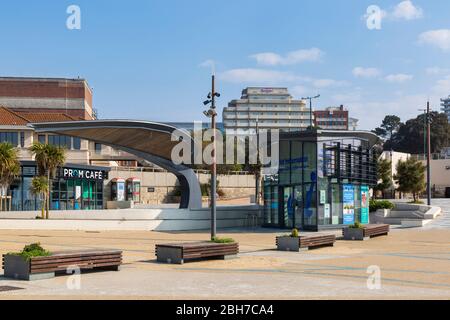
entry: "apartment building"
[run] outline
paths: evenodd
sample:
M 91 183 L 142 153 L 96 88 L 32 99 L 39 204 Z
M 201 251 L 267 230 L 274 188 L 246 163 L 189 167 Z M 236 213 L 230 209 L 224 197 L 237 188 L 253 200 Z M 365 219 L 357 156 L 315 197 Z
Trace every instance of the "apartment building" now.
M 292 97 L 287 88 L 269 87 L 271 88 L 253 87 L 248 87 L 243 90 L 240 99 L 232 100 L 222 112 L 224 130 L 229 133 L 240 134 L 247 134 L 255 131 L 257 126 L 261 129 L 278 129 L 285 132 L 303 131 L 307 129 L 313 121 L 313 115 L 308 107 L 303 100 L 296 100 Z
M 349 130 L 349 112 L 345 109 L 343 105 L 337 107 L 329 107 L 324 110 L 318 110 L 314 111 L 315 126 L 325 130 Z

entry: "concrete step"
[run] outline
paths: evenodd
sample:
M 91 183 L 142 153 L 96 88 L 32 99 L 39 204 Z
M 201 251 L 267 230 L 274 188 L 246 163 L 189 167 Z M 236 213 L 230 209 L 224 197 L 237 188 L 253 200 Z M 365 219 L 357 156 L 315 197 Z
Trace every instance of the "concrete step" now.
M 395 218 L 414 219 L 422 219 L 424 218 L 424 214 L 420 212 L 416 211 L 391 211 L 389 215 L 388 214 L 388 218 Z

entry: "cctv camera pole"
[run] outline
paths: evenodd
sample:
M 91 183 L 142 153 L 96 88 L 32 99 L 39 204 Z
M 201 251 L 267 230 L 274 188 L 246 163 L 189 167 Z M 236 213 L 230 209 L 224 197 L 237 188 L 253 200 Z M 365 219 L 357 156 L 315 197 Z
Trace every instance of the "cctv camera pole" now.
M 216 124 L 215 99 L 216 95 L 215 88 L 215 76 L 213 72 L 212 78 L 211 107 L 213 110 L 211 120 L 211 125 L 213 132 L 213 143 L 212 158 L 211 181 L 211 238 L 216 237 L 216 216 L 217 218 L 216 211 L 216 175 L 217 171 L 216 158 Z
M 426 116 L 427 124 L 427 202 L 430 207 L 431 205 L 431 127 L 430 108 L 430 104 L 428 100 L 427 105 L 427 118 Z

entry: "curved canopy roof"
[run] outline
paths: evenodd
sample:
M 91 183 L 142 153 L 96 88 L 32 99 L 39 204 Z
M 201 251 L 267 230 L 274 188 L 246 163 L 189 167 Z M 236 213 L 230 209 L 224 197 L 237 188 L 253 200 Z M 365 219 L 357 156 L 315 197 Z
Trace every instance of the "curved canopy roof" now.
M 34 123 L 30 125 L 38 132 L 42 132 L 58 134 L 77 137 L 110 146 L 128 152 L 151 162 L 175 174 L 179 180 L 182 190 L 182 200 L 181 207 L 201 207 L 201 194 L 199 184 L 195 174 L 192 169 L 184 165 L 178 165 L 173 163 L 171 159 L 172 148 L 181 142 L 179 140 L 172 142 L 172 133 L 177 129 L 183 141 L 189 141 L 193 146 L 193 140 L 188 132 L 170 125 L 160 123 L 143 121 L 123 120 L 94 120 L 92 121 L 78 121 L 62 122 Z M 193 156 L 193 148 L 191 148 L 191 160 Z

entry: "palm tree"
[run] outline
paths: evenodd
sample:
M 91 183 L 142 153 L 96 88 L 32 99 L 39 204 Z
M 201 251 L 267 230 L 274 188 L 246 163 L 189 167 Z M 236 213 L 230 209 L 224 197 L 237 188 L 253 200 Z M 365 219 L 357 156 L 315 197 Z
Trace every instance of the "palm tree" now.
M 30 150 L 33 154 L 35 156 L 35 160 L 37 164 L 38 174 L 40 176 L 46 176 L 49 184 L 47 195 L 45 200 L 46 204 L 46 219 L 48 219 L 50 206 L 49 203 L 50 198 L 51 186 L 50 179 L 55 177 L 57 168 L 65 164 L 66 156 L 66 150 L 63 148 L 49 144 L 43 144 L 38 142 L 33 144 L 30 148 Z
M 32 179 L 31 187 L 30 185 L 30 190 L 33 195 L 40 196 L 42 201 L 41 212 L 41 217 L 44 218 L 45 214 L 45 207 L 47 195 L 49 194 L 49 183 L 46 177 L 44 176 L 37 176 Z
M 17 148 L 14 148 L 13 145 L 7 142 L 2 142 L 0 145 L 0 196 L 2 198 L 7 196 L 8 189 L 14 180 L 20 173 L 20 163 L 18 159 L 18 152 Z

